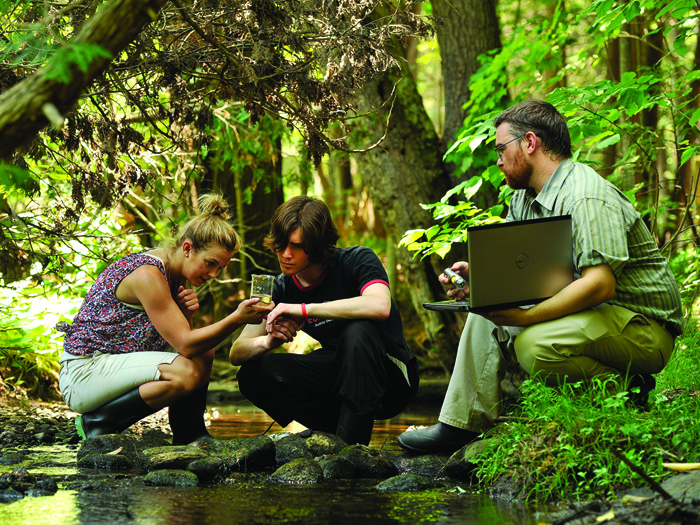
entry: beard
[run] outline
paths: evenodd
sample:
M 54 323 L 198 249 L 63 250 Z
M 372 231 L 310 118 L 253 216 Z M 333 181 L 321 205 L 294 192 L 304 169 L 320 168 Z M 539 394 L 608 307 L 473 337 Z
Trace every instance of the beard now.
M 513 166 L 504 173 L 508 186 L 513 189 L 526 189 L 530 187 L 530 181 L 532 173 L 532 165 L 528 162 L 522 150 L 518 150 L 513 160 Z

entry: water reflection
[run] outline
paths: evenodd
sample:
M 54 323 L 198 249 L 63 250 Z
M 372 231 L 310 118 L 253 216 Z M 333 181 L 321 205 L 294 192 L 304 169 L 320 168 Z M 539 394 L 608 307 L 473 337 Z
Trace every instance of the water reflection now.
M 264 433 L 268 435 L 285 431 L 298 432 L 305 428 L 300 425 L 293 423 L 285 429 L 276 423 L 265 413 L 246 401 L 242 401 L 234 406 L 209 406 L 209 412 L 212 416 L 210 422 L 209 431 L 214 437 L 225 440 L 243 437 L 254 437 Z M 396 437 L 412 425 L 429 425 L 435 423 L 437 415 L 434 410 L 419 411 L 414 410 L 409 413 L 403 413 L 392 419 L 375 422 L 370 447 L 398 453 L 401 449 L 396 442 Z

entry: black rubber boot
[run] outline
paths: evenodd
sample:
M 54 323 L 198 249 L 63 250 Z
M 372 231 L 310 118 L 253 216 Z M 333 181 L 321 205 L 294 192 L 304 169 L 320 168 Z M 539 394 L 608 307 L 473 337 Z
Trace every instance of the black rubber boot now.
M 358 415 L 354 413 L 343 403 L 341 407 L 336 434 L 337 436 L 350 445 L 358 443 L 364 445 L 369 445 L 373 429 L 374 419 L 374 414 L 362 415 Z
M 628 396 L 629 401 L 633 406 L 642 411 L 648 411 L 649 409 L 648 401 L 650 392 L 656 388 L 656 382 L 654 377 L 649 374 L 640 374 L 631 376 L 628 387 Z
M 75 421 L 78 434 L 84 439 L 100 435 L 121 433 L 133 424 L 155 412 L 142 398 L 137 387 L 110 401 L 93 411 L 78 416 Z
M 196 389 L 188 396 L 176 402 L 169 407 L 169 422 L 173 434 L 172 445 L 185 445 L 205 437 L 212 437 L 207 430 L 204 421 L 203 416 L 206 409 L 207 394 L 209 382 Z

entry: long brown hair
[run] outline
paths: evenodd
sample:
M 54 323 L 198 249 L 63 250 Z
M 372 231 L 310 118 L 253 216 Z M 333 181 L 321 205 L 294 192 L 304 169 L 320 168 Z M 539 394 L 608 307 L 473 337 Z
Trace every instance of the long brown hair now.
M 336 245 L 339 235 L 328 208 L 324 202 L 318 199 L 303 195 L 290 199 L 279 207 L 275 212 L 271 221 L 271 229 L 264 241 L 264 246 L 275 252 L 280 252 L 288 246 L 290 235 L 297 229 L 301 228 L 302 245 L 304 252 L 308 254 L 311 262 L 326 267 L 331 266 L 334 257 Z

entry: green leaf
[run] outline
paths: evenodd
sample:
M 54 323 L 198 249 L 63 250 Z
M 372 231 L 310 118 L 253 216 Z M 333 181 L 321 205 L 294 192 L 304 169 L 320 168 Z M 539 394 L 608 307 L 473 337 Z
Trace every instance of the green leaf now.
M 112 59 L 112 55 L 106 50 L 99 45 L 87 43 L 81 43 L 79 44 L 70 44 L 59 49 L 51 58 L 46 65 L 47 71 L 45 77 L 48 80 L 56 80 L 62 83 L 69 83 L 72 77 L 72 66 L 76 66 L 84 73 L 88 72 L 90 64 L 98 58 Z
M 646 95 L 642 90 L 635 87 L 629 87 L 622 90 L 618 98 L 619 104 L 624 108 L 626 113 L 631 116 L 639 112 L 646 102 Z
M 674 39 L 674 49 L 681 57 L 685 57 L 688 49 L 687 41 L 684 34 L 681 34 Z
M 693 147 L 685 150 L 683 152 L 681 159 L 681 165 L 683 165 L 691 158 L 695 155 L 700 148 L 698 147 Z
M 434 252 L 442 258 L 444 258 L 448 254 L 451 249 L 451 244 L 447 244 L 443 245 Z
M 594 146 L 599 149 L 603 149 L 609 146 L 616 144 L 620 141 L 621 138 L 619 134 L 615 134 L 599 142 Z
M 633 2 L 629 3 L 627 7 L 624 10 L 624 16 L 628 22 L 634 18 L 640 15 L 642 11 L 638 1 L 634 0 Z
M 433 238 L 440 230 L 440 226 L 438 225 L 434 225 L 425 232 L 426 237 L 429 241 L 434 239 Z
M 403 238 L 400 241 L 398 245 L 399 247 L 414 243 L 416 241 L 424 235 L 425 231 L 424 229 L 418 229 L 414 230 L 410 230 L 405 233 Z
M 16 191 L 20 191 L 30 196 L 38 193 L 40 188 L 37 180 L 27 171 L 15 166 L 6 164 L 0 164 L 0 193 L 7 194 Z
M 693 112 L 693 113 L 690 118 L 690 123 L 693 127 L 700 119 L 700 107 Z
M 594 5 L 595 11 L 600 18 L 609 13 L 614 3 L 614 0 L 598 0 Z

